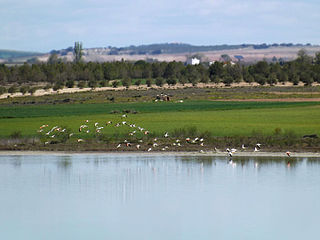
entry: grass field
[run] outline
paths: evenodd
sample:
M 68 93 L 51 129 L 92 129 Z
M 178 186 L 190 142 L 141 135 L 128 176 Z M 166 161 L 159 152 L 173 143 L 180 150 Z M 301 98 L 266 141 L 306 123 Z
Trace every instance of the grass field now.
M 320 134 L 320 103 L 314 102 L 301 102 L 297 103 L 277 102 L 224 102 L 202 101 L 186 101 L 182 103 L 165 102 L 129 103 L 74 104 L 41 105 L 27 106 L 0 106 L 0 137 L 8 137 L 15 132 L 19 132 L 24 136 L 38 136 L 37 131 L 41 125 L 48 123 L 49 127 L 58 126 L 69 128 L 71 132 L 74 132 L 74 138 L 82 137 L 83 138 L 93 137 L 95 134 L 94 122 L 98 122 L 100 126 L 104 127 L 101 131 L 102 134 L 110 135 L 119 134 L 126 134 L 133 130 L 125 125 L 118 127 L 114 127 L 115 123 L 125 121 L 129 123 L 133 123 L 150 131 L 151 135 L 162 136 L 166 131 L 170 134 L 175 134 L 182 129 L 187 129 L 196 128 L 197 132 L 208 132 L 214 136 L 249 136 L 255 133 L 266 135 L 270 135 L 274 133 L 276 129 L 281 132 L 293 132 L 298 135 L 313 134 Z M 86 119 L 90 120 L 88 124 L 90 130 L 90 134 L 79 133 L 78 129 L 80 125 L 85 124 Z M 136 115 L 129 113 L 127 118 L 123 119 L 121 117 L 123 110 L 137 111 Z M 104 125 L 108 121 L 113 121 L 113 126 L 108 126 Z M 111 114 L 112 111 L 119 111 L 115 114 Z

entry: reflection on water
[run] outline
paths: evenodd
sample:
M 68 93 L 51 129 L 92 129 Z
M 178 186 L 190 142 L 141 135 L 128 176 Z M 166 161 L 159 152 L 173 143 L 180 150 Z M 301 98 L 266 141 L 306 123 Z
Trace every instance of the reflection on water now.
M 231 160 L 226 157 L 200 156 L 148 155 L 75 155 L 53 156 L 0 156 L 0 239 L 215 239 L 289 239 L 314 238 L 317 234 L 317 223 L 320 219 L 320 208 L 318 202 L 320 195 L 319 158 L 235 157 Z

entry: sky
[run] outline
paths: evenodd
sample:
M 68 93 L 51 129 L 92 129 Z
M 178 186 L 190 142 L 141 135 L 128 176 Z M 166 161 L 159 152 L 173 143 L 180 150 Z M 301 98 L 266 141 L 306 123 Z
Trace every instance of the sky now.
M 84 48 L 113 46 L 120 47 L 132 45 L 179 42 L 197 45 L 239 44 L 246 43 L 304 43 L 320 44 L 320 7 L 319 0 L 0 0 L 0 14 L 1 18 L 0 31 L 0 49 L 8 49 L 45 52 L 55 49 L 61 49 L 73 46 L 75 41 L 81 41 Z

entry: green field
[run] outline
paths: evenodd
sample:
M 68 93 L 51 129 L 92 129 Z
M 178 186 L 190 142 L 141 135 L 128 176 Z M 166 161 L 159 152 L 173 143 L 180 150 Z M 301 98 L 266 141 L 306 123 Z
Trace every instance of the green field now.
M 133 123 L 148 130 L 154 135 L 162 136 L 165 131 L 171 134 L 178 129 L 196 127 L 198 132 L 203 132 L 207 131 L 214 136 L 250 136 L 254 132 L 266 135 L 270 135 L 274 133 L 275 129 L 281 129 L 282 132 L 291 131 L 298 135 L 313 134 L 320 134 L 320 103 L 314 102 L 301 102 L 297 103 L 279 102 L 225 102 L 203 101 L 186 101 L 182 103 L 167 102 L 123 103 L 77 104 L 37 105 L 25 106 L 21 105 L 13 106 L 6 106 L 2 105 L 0 108 L 0 137 L 8 137 L 15 132 L 21 132 L 22 136 L 38 136 L 37 131 L 41 125 L 46 124 L 50 127 L 57 126 L 66 127 L 75 133 L 73 137 L 80 137 L 87 138 L 95 135 L 95 131 L 94 123 L 98 122 L 100 126 L 104 127 L 100 132 L 107 135 L 118 134 L 126 134 L 133 130 L 125 125 L 116 128 L 114 124 L 118 122 L 125 121 L 129 123 Z M 79 133 L 78 129 L 80 125 L 85 124 L 86 119 L 90 120 L 88 124 L 90 130 L 90 134 Z M 129 110 L 137 112 L 136 114 L 129 113 L 127 118 L 122 119 L 121 116 L 125 110 Z M 109 120 L 113 122 L 112 126 L 106 126 L 105 123 Z M 119 112 L 112 115 L 111 112 Z

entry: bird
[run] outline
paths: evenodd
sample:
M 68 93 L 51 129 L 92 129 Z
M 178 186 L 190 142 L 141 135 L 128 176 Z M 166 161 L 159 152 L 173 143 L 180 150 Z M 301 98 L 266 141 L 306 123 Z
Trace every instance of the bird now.
M 137 147 L 135 148 L 140 149 L 140 145 L 139 144 L 135 146 Z
M 243 151 L 244 150 L 246 149 L 246 148 L 244 144 L 243 143 L 241 147 Z
M 258 152 L 259 150 L 256 146 L 254 149 L 254 152 Z
M 148 151 L 149 153 L 152 149 L 153 148 L 148 148 L 147 152 Z
M 116 148 L 117 148 L 117 149 L 121 147 L 121 144 L 118 144 Z
M 261 148 L 261 144 L 259 143 L 256 144 L 257 149 L 260 149 Z
M 289 151 L 287 151 L 286 154 L 288 157 L 291 157 L 291 152 Z
M 168 132 L 166 132 L 164 136 L 166 139 L 169 135 Z

